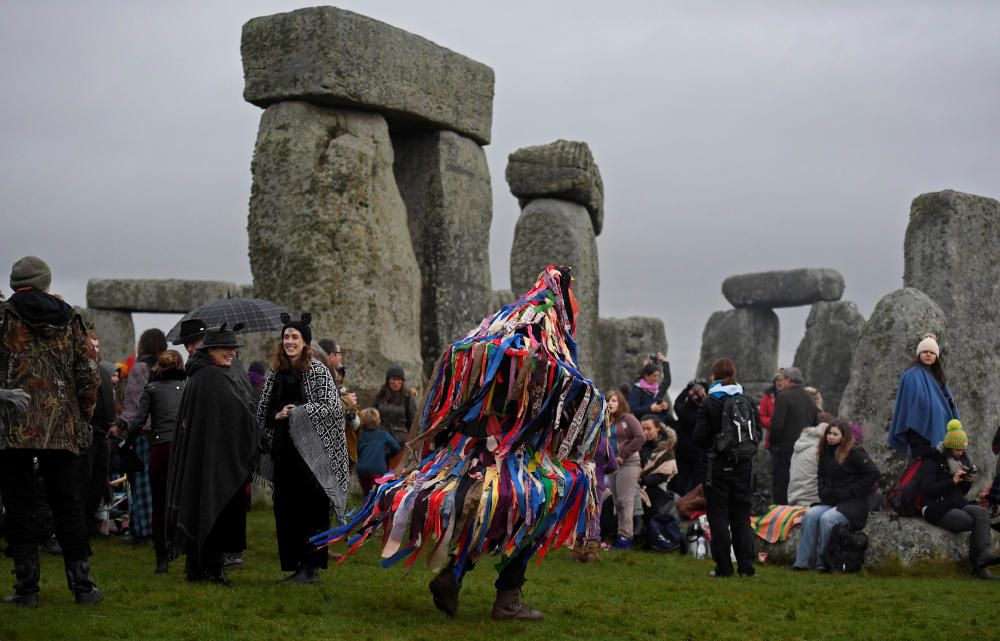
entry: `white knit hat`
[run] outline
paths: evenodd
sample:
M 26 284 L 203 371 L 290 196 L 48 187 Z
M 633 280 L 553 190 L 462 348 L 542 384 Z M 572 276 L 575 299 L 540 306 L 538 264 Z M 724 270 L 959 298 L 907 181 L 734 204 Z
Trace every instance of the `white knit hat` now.
M 940 351 L 938 343 L 934 334 L 926 334 L 918 344 L 916 352 L 917 357 L 924 352 L 931 352 L 940 357 Z

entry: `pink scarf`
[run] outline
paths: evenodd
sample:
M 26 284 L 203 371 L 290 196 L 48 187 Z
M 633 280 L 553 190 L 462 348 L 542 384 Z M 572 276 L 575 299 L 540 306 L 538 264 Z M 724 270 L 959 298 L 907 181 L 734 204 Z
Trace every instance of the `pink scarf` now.
M 654 383 L 648 382 L 645 378 L 641 378 L 638 380 L 638 384 L 641 389 L 649 393 L 655 397 L 659 391 L 659 387 L 658 383 Z

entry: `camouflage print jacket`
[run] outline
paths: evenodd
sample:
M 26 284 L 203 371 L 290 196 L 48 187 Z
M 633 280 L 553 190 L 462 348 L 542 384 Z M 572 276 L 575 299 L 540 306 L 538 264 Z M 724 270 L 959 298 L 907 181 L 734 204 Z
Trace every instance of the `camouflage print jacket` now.
M 68 450 L 77 454 L 88 446 L 92 438 L 92 428 L 88 422 L 94 409 L 100 380 L 93 350 L 80 317 L 64 302 L 42 291 L 32 289 L 15 293 L 7 302 L 0 304 L 0 388 L 21 388 L 31 396 L 27 413 L 23 415 L 6 414 L 0 433 L 0 449 L 29 449 Z

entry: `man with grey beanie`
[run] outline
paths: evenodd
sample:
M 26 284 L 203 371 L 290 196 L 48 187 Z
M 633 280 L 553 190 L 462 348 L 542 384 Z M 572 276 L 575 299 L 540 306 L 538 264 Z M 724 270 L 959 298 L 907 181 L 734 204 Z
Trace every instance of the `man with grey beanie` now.
M 775 400 L 770 432 L 770 449 L 773 467 L 773 504 L 786 505 L 788 501 L 787 491 L 790 478 L 790 466 L 795 443 L 804 428 L 818 424 L 818 410 L 813 399 L 803 388 L 803 376 L 800 368 L 791 367 L 783 369 L 783 377 Z
M 88 421 L 95 407 L 99 380 L 95 355 L 80 317 L 67 303 L 48 293 L 52 272 L 42 259 L 30 255 L 17 261 L 11 269 L 10 285 L 14 294 L 0 305 L 0 388 L 19 388 L 30 396 L 25 415 L 8 415 L 0 432 L 0 492 L 7 515 L 7 556 L 14 560 L 15 593 L 1 602 L 34 608 L 38 602 L 40 571 L 38 548 L 50 533 L 34 519 L 37 497 L 35 460 L 44 482 L 45 498 L 52 510 L 56 535 L 62 549 L 68 585 L 77 604 L 88 605 L 104 598 L 89 575 L 89 544 L 79 481 L 79 455 L 91 442 L 92 429 Z

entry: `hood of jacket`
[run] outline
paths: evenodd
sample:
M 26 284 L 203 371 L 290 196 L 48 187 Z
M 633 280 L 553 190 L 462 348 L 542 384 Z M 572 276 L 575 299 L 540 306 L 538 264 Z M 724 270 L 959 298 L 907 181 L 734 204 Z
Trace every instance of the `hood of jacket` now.
M 74 315 L 74 309 L 63 301 L 52 295 L 37 289 L 31 289 L 16 292 L 8 301 L 15 314 L 36 331 L 42 331 L 45 325 L 61 327 L 67 325 Z
M 739 384 L 723 385 L 721 381 L 715 381 L 709 389 L 708 393 L 709 395 L 720 399 L 729 396 L 733 396 L 739 394 L 743 394 L 743 387 Z

